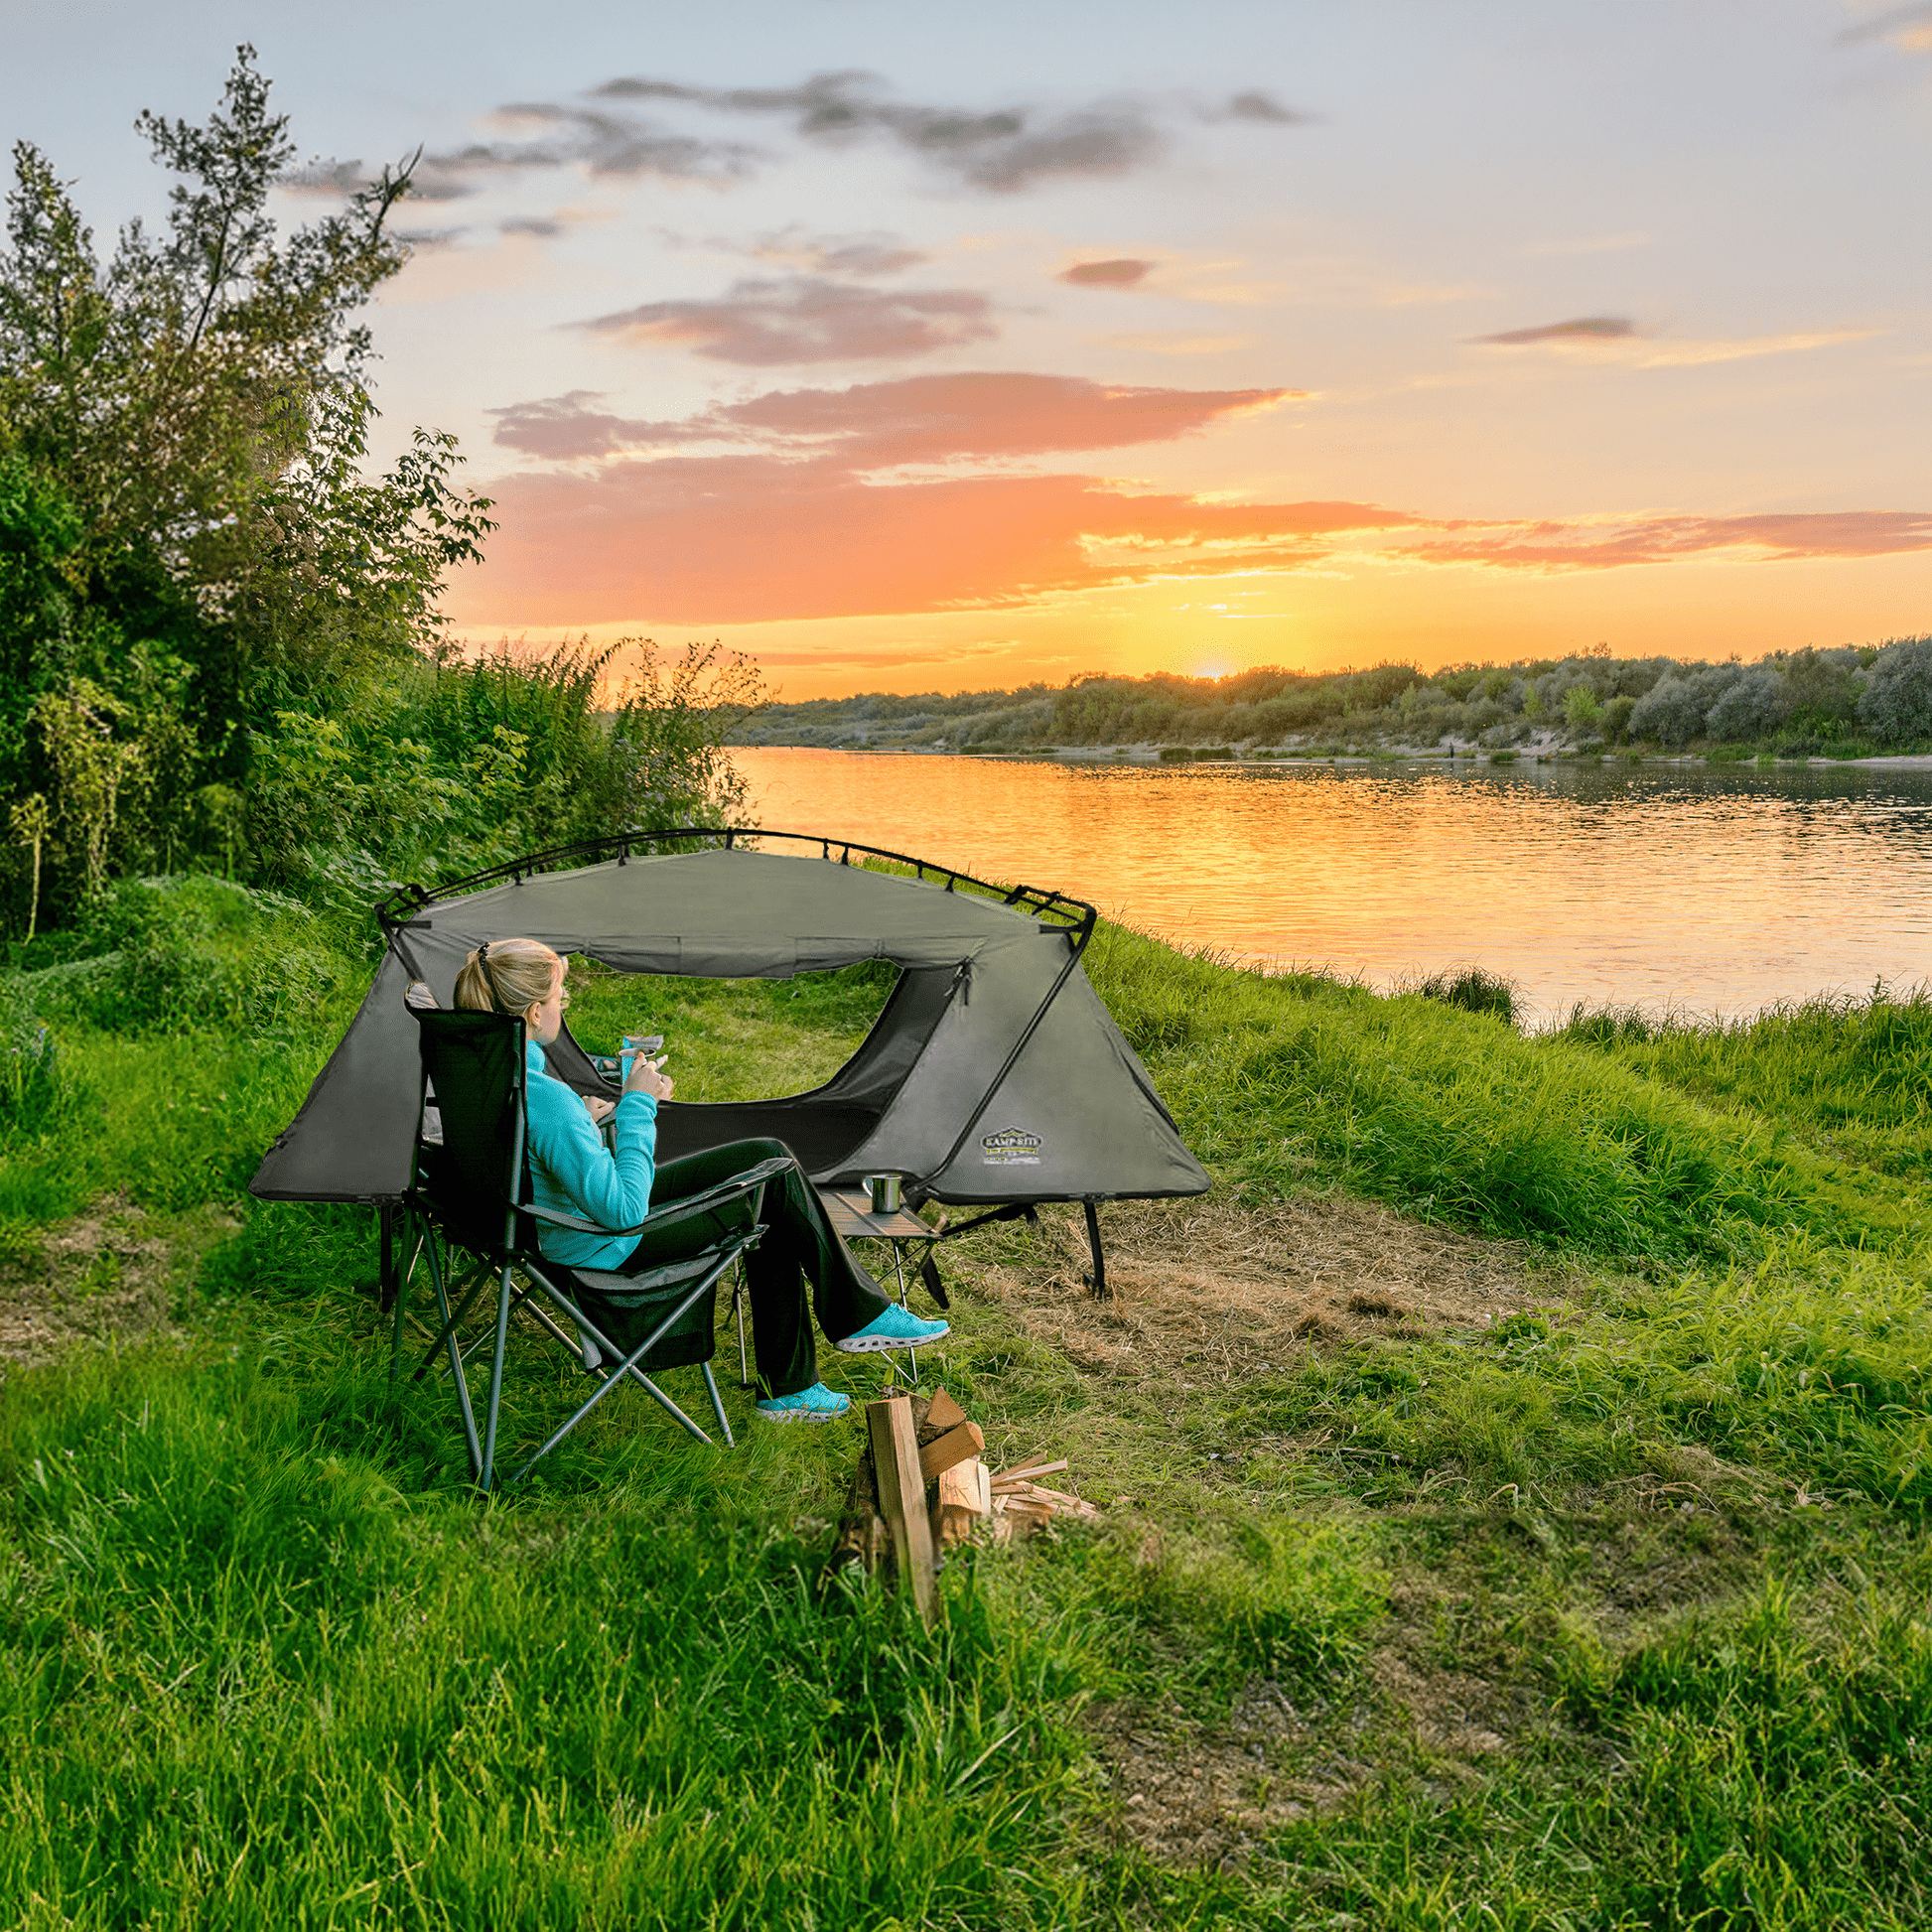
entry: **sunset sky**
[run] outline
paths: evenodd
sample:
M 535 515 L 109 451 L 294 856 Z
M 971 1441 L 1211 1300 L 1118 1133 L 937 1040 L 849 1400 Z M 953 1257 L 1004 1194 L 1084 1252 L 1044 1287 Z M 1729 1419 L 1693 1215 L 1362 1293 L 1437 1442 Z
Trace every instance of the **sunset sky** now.
M 304 219 L 365 171 L 423 145 L 422 197 L 400 210 L 418 251 L 374 314 L 386 454 L 418 423 L 456 431 L 502 523 L 485 566 L 457 580 L 448 607 L 465 636 L 717 637 L 756 656 L 784 696 L 1061 681 L 1076 672 L 1506 658 L 1588 646 L 1714 656 L 1932 630 L 1932 7 L 1848 0 L 1201 0 L 1178 10 L 1082 0 L 941 9 L 892 0 L 710 0 L 705 6 L 255 6 L 76 0 L 59 10 L 9 7 L 5 131 L 45 147 L 103 234 L 165 194 L 130 124 L 140 107 L 200 118 L 215 99 L 236 40 L 251 38 L 314 171 L 285 208 Z

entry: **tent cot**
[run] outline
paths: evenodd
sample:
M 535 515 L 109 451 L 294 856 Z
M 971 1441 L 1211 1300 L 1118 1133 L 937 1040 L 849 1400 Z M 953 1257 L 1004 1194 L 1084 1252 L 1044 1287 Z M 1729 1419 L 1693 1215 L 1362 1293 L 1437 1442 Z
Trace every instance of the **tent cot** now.
M 377 909 L 387 948 L 366 998 L 295 1119 L 270 1148 L 250 1188 L 260 1198 L 359 1202 L 393 1210 L 414 1183 L 421 1090 L 416 1037 L 403 995 L 419 979 L 447 1006 L 464 959 L 483 941 L 519 933 L 632 974 L 782 978 L 884 958 L 899 968 L 899 979 L 859 1051 L 823 1086 L 797 1095 L 731 1104 L 668 1102 L 659 1109 L 658 1156 L 667 1160 L 752 1136 L 785 1140 L 818 1185 L 856 1182 L 873 1172 L 904 1174 L 909 1196 L 1020 1213 L 1048 1200 L 1085 1204 L 1098 1292 L 1105 1292 L 1095 1202 L 1202 1193 L 1209 1181 L 1079 964 L 1098 915 L 1085 902 L 1021 887 L 1005 893 L 948 868 L 818 835 L 679 828 L 560 848 L 432 891 L 406 886 Z M 609 1095 L 608 1083 L 567 1029 L 547 1051 L 551 1071 L 581 1093 Z M 878 871 L 867 857 L 910 870 Z

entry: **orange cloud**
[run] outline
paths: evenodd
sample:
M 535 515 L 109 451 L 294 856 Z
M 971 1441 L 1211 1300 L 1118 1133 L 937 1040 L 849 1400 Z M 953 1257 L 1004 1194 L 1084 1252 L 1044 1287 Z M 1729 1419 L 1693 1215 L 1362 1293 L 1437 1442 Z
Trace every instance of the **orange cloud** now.
M 997 476 L 889 485 L 861 481 L 833 464 L 734 457 L 618 461 L 595 477 L 525 474 L 495 486 L 500 527 L 484 571 L 467 582 L 453 609 L 466 620 L 496 623 L 598 623 L 632 616 L 700 624 L 802 618 L 934 612 L 966 605 L 1016 606 L 1056 592 L 1261 564 L 1280 569 L 1324 554 L 1321 537 L 1409 525 L 1410 516 L 1354 503 L 1234 506 L 1177 495 L 1129 495 L 1079 476 Z
M 564 460 L 698 443 L 749 444 L 780 456 L 836 455 L 850 472 L 906 464 L 1014 458 L 1064 451 L 1109 449 L 1173 440 L 1230 418 L 1273 407 L 1307 393 L 1289 389 L 1198 390 L 1104 384 L 1078 378 L 1012 372 L 962 372 L 825 389 L 776 390 L 675 422 L 628 420 L 587 407 L 599 398 L 583 391 L 497 410 L 496 442 L 537 457 Z
M 1197 391 L 1109 386 L 1073 378 L 1008 372 L 924 376 L 837 389 L 778 389 L 674 422 L 632 422 L 592 409 L 582 393 L 499 411 L 498 440 L 536 456 L 593 461 L 591 469 L 528 471 L 492 483 L 500 523 L 485 569 L 463 580 L 449 608 L 460 621 L 490 625 L 588 625 L 628 621 L 723 624 L 1023 607 L 1071 592 L 1235 572 L 1304 573 L 1371 563 L 1551 575 L 1669 563 L 1871 557 L 1932 549 L 1932 513 L 1900 510 L 1480 520 L 1434 517 L 1357 502 L 1240 503 L 1173 493 L 1139 493 L 1089 475 L 1015 471 L 1019 459 L 1171 441 L 1297 393 L 1278 390 Z
M 1728 557 L 1756 561 L 1869 557 L 1932 549 L 1932 512 L 1854 511 L 1767 513 L 1729 517 L 1660 516 L 1615 523 L 1605 519 L 1473 526 L 1482 533 L 1404 545 L 1399 554 L 1415 561 L 1469 563 L 1517 569 L 1574 571 Z

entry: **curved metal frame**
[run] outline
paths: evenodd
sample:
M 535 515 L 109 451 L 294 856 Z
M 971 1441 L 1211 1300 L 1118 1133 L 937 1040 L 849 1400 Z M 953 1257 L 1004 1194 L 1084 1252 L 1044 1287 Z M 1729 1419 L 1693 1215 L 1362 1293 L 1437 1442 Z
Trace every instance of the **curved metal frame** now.
M 707 841 L 732 849 L 739 843 L 774 839 L 818 846 L 828 863 L 836 848 L 841 865 L 849 865 L 854 852 L 911 868 L 922 882 L 928 875 L 945 882 L 947 892 L 963 885 L 1018 910 L 1060 920 L 1075 938 L 1074 957 L 1084 951 L 1099 917 L 1096 906 L 1066 895 L 1024 886 L 1005 889 L 956 869 L 857 841 L 822 835 L 741 826 L 714 828 L 684 826 L 631 831 L 547 849 L 429 889 L 413 882 L 403 885 L 376 905 L 375 915 L 386 934 L 405 927 L 420 913 L 438 901 L 506 880 L 520 884 L 523 878 L 571 864 L 613 858 L 621 866 L 636 848 L 675 842 Z

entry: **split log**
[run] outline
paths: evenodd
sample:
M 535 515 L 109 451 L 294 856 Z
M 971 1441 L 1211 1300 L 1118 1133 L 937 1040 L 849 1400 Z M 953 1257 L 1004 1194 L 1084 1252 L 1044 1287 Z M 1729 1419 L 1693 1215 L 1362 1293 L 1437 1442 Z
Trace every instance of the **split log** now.
M 890 1555 L 891 1539 L 881 1502 L 869 1440 L 863 1447 L 841 1509 L 837 1533 L 821 1581 L 821 1587 L 837 1571 L 857 1565 L 871 1575 Z M 923 1439 L 930 1429 L 929 1411 L 931 1404 L 925 1396 L 915 1395 L 894 1397 L 909 1403 L 915 1432 Z M 932 1400 L 946 1400 L 950 1409 L 958 1408 L 939 1392 Z
M 969 1540 L 980 1521 L 990 1514 L 990 1497 L 983 1487 L 984 1466 L 975 1458 L 969 1458 L 941 1472 L 937 1480 L 937 1494 L 930 1517 L 934 1543 L 942 1553 Z
M 879 1495 L 892 1536 L 898 1585 L 909 1593 L 922 1619 L 930 1626 L 938 1614 L 934 1557 L 919 1466 L 917 1432 L 908 1400 L 891 1398 L 867 1404 L 868 1431 Z
M 923 1443 L 920 1449 L 920 1464 L 922 1479 L 928 1485 L 957 1464 L 979 1456 L 985 1446 L 983 1433 L 977 1425 L 966 1420 L 929 1443 Z

